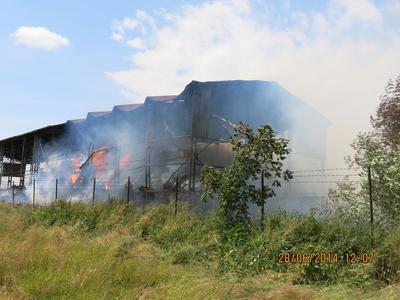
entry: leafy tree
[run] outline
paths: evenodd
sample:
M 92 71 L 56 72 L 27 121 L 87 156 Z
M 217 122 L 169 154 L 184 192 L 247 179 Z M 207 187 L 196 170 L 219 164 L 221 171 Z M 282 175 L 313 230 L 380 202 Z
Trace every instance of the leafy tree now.
M 385 93 L 380 98 L 380 102 L 375 117 L 371 117 L 371 122 L 374 128 L 373 132 L 359 133 L 351 145 L 355 152 L 353 156 L 348 158 L 349 167 L 360 171 L 361 183 L 357 184 L 348 180 L 338 186 L 337 190 L 330 193 L 330 198 L 335 205 L 337 214 L 346 215 L 354 220 L 358 218 L 367 221 L 369 218 L 368 213 L 369 209 L 367 204 L 369 198 L 368 175 L 368 168 L 370 167 L 372 171 L 372 185 L 375 220 L 389 226 L 395 225 L 400 219 L 400 75 L 395 81 L 389 80 L 385 88 Z
M 249 223 L 249 205 L 252 203 L 259 205 L 263 205 L 266 198 L 275 196 L 275 188 L 281 186 L 280 179 L 289 180 L 292 178 L 292 172 L 288 170 L 283 170 L 283 162 L 289 153 L 288 144 L 288 140 L 277 136 L 270 125 L 265 125 L 261 126 L 254 132 L 252 128 L 245 124 L 240 122 L 230 140 L 233 145 L 233 150 L 235 153 L 235 157 L 232 163 L 222 170 L 206 166 L 203 168 L 201 180 L 205 188 L 201 200 L 206 201 L 215 195 L 219 202 L 219 207 L 218 212 L 222 222 L 222 229 L 231 229 L 238 226 L 246 227 Z M 259 182 L 261 172 L 264 172 L 265 179 L 264 196 L 263 200 L 260 196 L 260 191 L 255 184 L 256 179 Z
M 353 156 L 348 158 L 348 163 L 351 168 L 359 171 L 360 179 L 360 183 L 351 182 L 347 177 L 344 183 L 338 185 L 337 190 L 330 193 L 330 200 L 336 205 L 337 213 L 345 213 L 354 220 L 367 222 L 369 218 L 369 199 L 368 168 L 371 167 L 372 186 L 375 221 L 391 227 L 400 221 L 400 148 L 389 146 L 383 142 L 378 132 L 360 133 L 351 145 L 355 152 Z
M 364 178 L 361 185 L 359 196 L 368 199 L 368 192 L 367 169 L 370 165 L 372 172 L 373 194 L 374 203 L 376 208 L 376 216 L 386 222 L 396 222 L 400 220 L 400 149 L 389 147 L 382 143 L 379 135 L 375 133 L 369 133 L 365 134 L 359 134 L 351 146 L 356 150 L 356 153 L 350 161 L 353 165 L 361 169 L 361 178 Z
M 332 218 L 330 220 L 339 222 L 341 224 L 356 224 L 364 226 L 369 226 L 370 219 L 369 218 L 369 204 L 367 192 L 368 191 L 360 189 L 360 183 L 351 181 L 347 176 L 344 181 L 339 183 L 336 189 L 330 189 L 328 195 L 330 203 L 330 208 L 328 212 Z
M 376 117 L 371 117 L 371 122 L 375 130 L 378 134 L 384 144 L 393 148 L 399 148 L 400 144 L 400 76 L 398 76 L 396 80 L 389 80 L 385 88 L 385 94 L 380 97 L 380 103 L 376 113 Z

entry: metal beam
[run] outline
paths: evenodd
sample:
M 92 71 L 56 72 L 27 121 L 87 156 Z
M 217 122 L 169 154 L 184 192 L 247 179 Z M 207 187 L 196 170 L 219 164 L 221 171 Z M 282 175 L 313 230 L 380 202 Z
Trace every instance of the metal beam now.
M 10 163 L 14 163 L 15 161 L 15 146 L 13 141 L 10 145 L 10 155 L 9 160 L 10 158 Z M 13 176 L 8 176 L 8 178 L 7 187 L 10 188 L 12 186 L 13 182 Z
M 21 155 L 21 159 L 20 164 L 21 162 L 20 173 L 20 177 L 19 184 L 20 188 L 23 188 L 25 183 L 25 164 L 26 166 L 25 157 L 25 146 L 26 140 L 27 139 L 23 138 L 22 151 Z
M 4 152 L 4 145 L 2 144 L 0 144 L 0 188 L 1 190 L 1 186 L 3 174 L 3 168 Z
M 153 136 L 153 125 L 154 120 L 153 116 L 154 112 L 154 107 L 153 109 L 150 105 L 148 120 L 147 135 L 146 147 L 145 160 L 145 177 L 146 197 L 147 195 L 147 190 L 151 188 L 151 147 Z

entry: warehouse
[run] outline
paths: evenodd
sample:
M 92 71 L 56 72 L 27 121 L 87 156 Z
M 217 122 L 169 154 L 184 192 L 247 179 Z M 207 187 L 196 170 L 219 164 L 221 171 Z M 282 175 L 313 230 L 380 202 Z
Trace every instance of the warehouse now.
M 0 189 L 9 189 L 13 187 L 22 191 L 30 187 L 34 179 L 38 182 L 52 182 L 57 179 L 59 185 L 64 188 L 66 197 L 91 185 L 95 177 L 100 190 L 115 192 L 127 185 L 127 178 L 130 177 L 133 190 L 150 192 L 167 190 L 178 184 L 183 191 L 200 192 L 199 173 L 204 164 L 222 168 L 232 160 L 231 146 L 228 141 L 233 132 L 234 127 L 240 120 L 255 128 L 263 124 L 270 124 L 279 135 L 290 139 L 291 154 L 288 161 L 288 166 L 323 168 L 325 157 L 325 138 L 328 121 L 315 110 L 274 82 L 260 81 L 227 81 L 205 82 L 191 81 L 179 95 L 147 97 L 142 104 L 117 105 L 111 111 L 101 112 L 89 112 L 85 119 L 71 120 L 61 124 L 46 127 L 0 141 Z

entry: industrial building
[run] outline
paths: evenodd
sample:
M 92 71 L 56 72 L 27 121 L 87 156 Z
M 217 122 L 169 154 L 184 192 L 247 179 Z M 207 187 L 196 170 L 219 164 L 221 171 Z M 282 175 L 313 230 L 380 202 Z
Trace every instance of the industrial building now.
M 142 104 L 115 105 L 112 111 L 98 112 L 89 112 L 85 119 L 69 120 L 63 123 L 46 127 L 5 139 L 0 141 L 0 189 L 9 189 L 13 187 L 22 190 L 32 185 L 34 179 L 46 181 L 57 179 L 63 187 L 70 186 L 69 193 L 74 193 L 74 187 L 90 185 L 94 177 L 104 190 L 126 186 L 126 177 L 131 176 L 133 190 L 167 190 L 176 184 L 175 180 L 178 175 L 179 185 L 183 190 L 194 191 L 201 189 L 199 181 L 199 172 L 204 164 L 222 168 L 232 160 L 231 146 L 228 140 L 236 123 L 242 121 L 255 128 L 263 124 L 270 124 L 276 132 L 282 136 L 290 139 L 289 145 L 292 150 L 288 160 L 288 167 L 295 165 L 301 168 L 323 168 L 325 157 L 325 141 L 326 129 L 329 123 L 321 114 L 274 82 L 260 81 L 227 81 L 205 82 L 191 81 L 179 95 L 165 96 L 148 96 Z

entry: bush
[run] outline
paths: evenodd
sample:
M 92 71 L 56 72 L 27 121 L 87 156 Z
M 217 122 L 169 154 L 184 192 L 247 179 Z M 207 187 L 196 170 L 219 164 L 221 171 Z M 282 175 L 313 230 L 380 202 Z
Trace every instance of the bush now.
M 83 211 L 81 215 L 79 216 L 78 221 L 79 227 L 83 230 L 87 232 L 96 230 L 97 225 L 97 221 L 99 216 L 99 212 L 94 209 L 88 209 Z
M 389 234 L 378 249 L 374 258 L 373 269 L 371 274 L 373 278 L 379 282 L 386 284 L 392 284 L 400 281 L 400 226 L 396 230 Z

